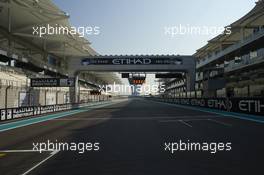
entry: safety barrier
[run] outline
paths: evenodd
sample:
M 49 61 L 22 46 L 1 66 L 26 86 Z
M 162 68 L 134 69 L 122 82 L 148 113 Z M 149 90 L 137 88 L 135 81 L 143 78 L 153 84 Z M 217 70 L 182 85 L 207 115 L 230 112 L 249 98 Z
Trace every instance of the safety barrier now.
M 212 98 L 169 98 L 151 97 L 147 97 L 147 98 L 152 100 L 170 103 L 176 104 L 193 106 L 221 110 L 231 112 L 243 113 L 248 114 L 259 115 L 264 116 L 264 98 Z
M 108 98 L 107 100 L 94 102 L 87 102 L 72 104 L 68 103 L 68 104 L 46 105 L 48 106 L 32 106 L 22 107 L 12 108 L 0 109 L 1 119 L 0 117 L 0 122 L 3 121 L 21 118 L 23 117 L 27 117 L 40 115 L 48 113 L 52 113 L 62 111 L 73 109 L 75 109 L 88 106 L 93 105 L 104 102 L 109 101 Z

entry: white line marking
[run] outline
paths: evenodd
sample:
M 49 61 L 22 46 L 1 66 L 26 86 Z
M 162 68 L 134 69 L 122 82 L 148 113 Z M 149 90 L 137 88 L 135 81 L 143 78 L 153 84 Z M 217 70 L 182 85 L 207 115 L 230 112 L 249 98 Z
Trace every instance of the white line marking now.
M 170 122 L 179 122 L 179 120 L 160 120 L 159 122 L 163 123 Z
M 191 121 L 209 121 L 219 124 L 229 127 L 232 127 L 232 124 L 227 123 L 219 121 L 212 119 L 186 119 L 182 120 L 164 120 L 158 121 L 162 123 L 171 122 L 180 122 L 191 127 L 193 126 L 188 123 L 186 122 Z
M 180 120 L 178 121 L 185 125 L 189 127 L 192 127 L 192 125 L 191 125 L 186 122 L 182 120 Z
M 210 120 L 206 118 L 204 119 L 184 119 L 170 120 L 161 120 L 158 122 L 179 122 L 179 120 L 186 121 L 186 122 L 193 121 L 205 121 Z
M 22 175 L 26 175 L 30 173 L 32 171 L 38 167 L 49 159 L 58 153 L 60 151 L 54 150 L 56 151 L 51 152 L 49 156 L 40 162 L 35 165 L 31 168 L 22 174 Z
M 232 124 L 227 123 L 219 121 L 212 119 L 206 119 L 209 121 L 223 125 L 228 127 L 232 127 Z
M 179 122 L 189 127 L 192 127 L 192 125 L 191 125 L 186 122 L 185 123 L 186 119 L 185 121 L 183 120 L 164 120 L 166 121 L 162 120 L 164 121 L 158 121 L 161 122 L 165 123 L 168 122 Z
M 29 153 L 36 152 L 40 153 L 40 151 L 38 150 L 0 150 L 0 153 Z M 55 150 L 41 150 L 41 152 L 53 152 L 57 150 Z

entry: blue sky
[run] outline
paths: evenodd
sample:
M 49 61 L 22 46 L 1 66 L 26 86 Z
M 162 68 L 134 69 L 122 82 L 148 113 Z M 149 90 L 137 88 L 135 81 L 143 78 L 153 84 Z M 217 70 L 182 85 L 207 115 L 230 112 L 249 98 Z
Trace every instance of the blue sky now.
M 185 25 L 196 26 L 226 26 L 243 16 L 253 8 L 255 4 L 255 0 L 222 0 L 220 1 L 212 0 L 128 0 L 54 0 L 60 9 L 70 14 L 70 23 L 75 26 L 100 26 L 100 35 L 87 36 L 87 39 L 92 43 L 92 47 L 100 54 L 184 54 L 186 55 L 195 53 L 196 50 L 206 44 L 207 40 L 211 39 L 214 35 L 178 35 L 173 38 L 164 34 L 164 26 L 171 26 Z
M 100 26 L 100 35 L 91 35 L 86 37 L 92 44 L 91 46 L 100 54 L 159 54 L 173 54 L 190 55 L 194 54 L 196 50 L 200 48 L 206 44 L 208 40 L 214 37 L 214 35 L 178 35 L 172 38 L 164 33 L 164 27 L 169 26 L 189 25 L 190 26 L 211 26 L 222 27 L 230 24 L 243 16 L 251 10 L 255 4 L 255 0 L 166 0 L 54 0 L 60 9 L 70 14 L 70 19 L 71 25 L 78 27 L 95 26 Z M 148 84 L 154 84 L 154 75 L 148 75 L 146 80 Z M 122 79 L 123 83 L 128 84 L 127 80 Z

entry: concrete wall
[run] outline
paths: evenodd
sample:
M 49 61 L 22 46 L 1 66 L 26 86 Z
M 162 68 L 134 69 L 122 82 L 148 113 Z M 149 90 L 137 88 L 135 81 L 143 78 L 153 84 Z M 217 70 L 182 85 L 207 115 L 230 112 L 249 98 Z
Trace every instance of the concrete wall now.
M 67 103 L 67 96 L 69 96 L 69 91 L 63 91 L 59 89 L 45 88 L 41 88 L 31 89 L 20 87 L 22 88 L 14 87 L 10 87 L 7 92 L 8 96 L 7 101 L 7 107 L 9 108 L 22 106 L 26 106 L 33 105 L 31 106 L 41 105 L 45 105 L 62 104 Z M 98 95 L 90 95 L 88 90 L 80 93 L 80 102 L 96 101 L 100 100 Z M 1 86 L 0 89 L 0 108 L 5 108 L 5 94 L 6 86 Z M 103 97 L 103 95 L 100 96 L 101 100 L 106 98 L 107 96 Z
M 19 92 L 23 90 L 23 89 L 15 87 L 12 87 L 7 89 L 7 102 L 6 104 L 8 108 L 11 107 L 18 106 L 19 100 Z M 8 87 L 3 86 L 1 87 L 0 88 L 0 108 L 4 108 L 5 107 L 5 103 L 6 97 L 5 99 L 6 93 L 6 88 Z
M 24 88 L 12 87 L 7 90 L 7 97 L 8 95 L 7 102 L 7 107 L 9 108 L 22 106 L 35 105 L 49 105 L 56 104 L 56 100 L 58 104 L 62 104 L 65 103 L 66 99 L 65 100 L 66 95 L 68 92 L 57 90 L 52 90 L 41 88 L 43 89 L 37 88 L 39 89 L 32 89 Z M 0 86 L 0 108 L 5 108 L 5 104 L 6 86 L 2 86 L 1 88 Z

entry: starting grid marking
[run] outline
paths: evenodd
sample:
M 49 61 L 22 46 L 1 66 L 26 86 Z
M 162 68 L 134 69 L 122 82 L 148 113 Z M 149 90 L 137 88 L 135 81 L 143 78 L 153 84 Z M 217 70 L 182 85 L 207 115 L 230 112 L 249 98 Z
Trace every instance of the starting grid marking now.
M 56 155 L 56 154 L 60 152 L 57 150 L 44 150 L 42 151 L 47 152 L 49 153 L 48 157 L 45 158 L 39 162 L 35 164 L 31 167 L 22 173 L 20 174 L 23 175 L 27 175 L 29 174 L 34 170 L 46 162 L 51 158 Z M 7 153 L 37 153 L 42 154 L 37 150 L 0 150 L 0 158 L 4 156 L 6 156 Z
M 194 121 L 207 121 L 215 123 L 221 125 L 228 127 L 232 127 L 233 125 L 229 123 L 216 120 L 214 119 L 208 118 L 206 119 L 183 119 L 167 120 L 161 120 L 158 122 L 163 123 L 169 123 L 178 122 L 183 124 L 191 128 L 194 127 L 189 123 L 187 122 Z M 217 118 L 219 118 L 218 116 Z
M 22 174 L 22 175 L 26 175 L 30 173 L 38 167 L 43 164 L 52 157 L 56 155 L 56 154 L 60 152 L 56 150 L 54 151 L 52 151 L 49 156 L 38 163 L 23 173 Z

